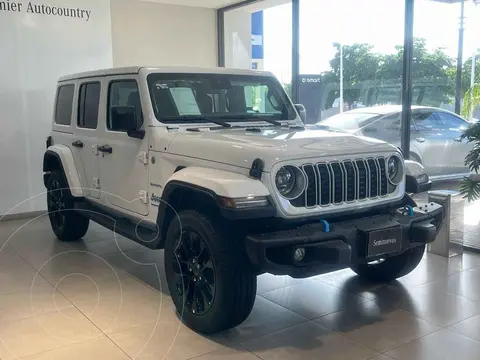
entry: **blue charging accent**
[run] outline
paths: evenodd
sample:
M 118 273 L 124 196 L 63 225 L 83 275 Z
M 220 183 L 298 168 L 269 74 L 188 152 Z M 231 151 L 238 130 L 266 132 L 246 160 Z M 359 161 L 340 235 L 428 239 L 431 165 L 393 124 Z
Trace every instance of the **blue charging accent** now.
M 320 221 L 324 226 L 324 232 L 329 233 L 330 231 L 330 227 L 329 223 L 325 220 L 321 219 Z
M 415 216 L 414 215 L 414 210 L 412 206 L 408 205 L 406 205 L 406 210 L 407 208 L 408 214 L 411 217 Z

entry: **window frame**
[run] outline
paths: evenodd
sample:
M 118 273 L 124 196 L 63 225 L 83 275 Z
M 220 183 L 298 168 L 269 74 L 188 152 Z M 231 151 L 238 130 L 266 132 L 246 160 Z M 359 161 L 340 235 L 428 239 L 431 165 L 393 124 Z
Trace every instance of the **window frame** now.
M 74 112 L 75 99 L 76 89 L 76 84 L 74 83 L 68 83 L 64 84 L 58 84 L 57 86 L 57 90 L 55 98 L 55 107 L 53 119 L 54 124 L 60 126 L 67 127 L 71 127 L 72 125 L 72 119 Z M 71 109 L 70 114 L 69 123 L 67 124 L 57 122 L 58 110 L 58 109 L 60 94 L 61 89 L 67 87 L 73 87 L 72 96 L 71 106 L 70 109 Z
M 250 74 L 246 75 L 242 74 L 218 73 L 215 72 L 211 73 L 196 72 L 188 73 L 180 73 L 174 72 L 170 73 L 162 72 L 152 72 L 147 75 L 147 84 L 149 96 L 151 102 L 155 120 L 164 125 L 177 124 L 208 123 L 208 121 L 200 120 L 193 120 L 193 121 L 182 119 L 180 114 L 178 119 L 174 118 L 168 118 L 162 117 L 156 108 L 156 103 L 152 89 L 152 85 L 156 78 L 162 78 L 166 81 L 179 80 L 186 78 L 187 81 L 205 77 L 214 77 L 231 76 L 235 78 L 231 81 L 239 81 L 243 77 L 247 79 L 261 79 L 265 81 L 263 85 L 267 86 L 272 85 L 270 90 L 284 102 L 289 112 L 289 118 L 280 120 L 281 121 L 293 121 L 298 119 L 298 116 L 294 106 L 281 84 L 276 78 L 266 75 Z M 227 119 L 228 123 L 241 122 L 246 120 Z M 219 110 L 224 110 L 223 106 L 219 106 Z M 210 116 L 214 119 L 216 115 L 208 114 Z M 205 114 L 201 114 L 198 116 L 205 116 Z M 265 116 L 269 114 L 261 114 Z M 224 97 L 224 94 L 219 94 Z
M 116 83 L 135 83 L 141 100 L 139 81 L 135 78 L 114 78 L 116 79 L 109 80 L 108 83 L 106 97 L 107 95 L 106 108 L 106 112 L 105 131 L 112 133 L 121 133 L 126 135 L 127 131 L 117 130 L 109 128 L 110 124 L 111 116 L 111 90 L 112 86 Z M 140 127 L 144 125 L 143 113 L 143 108 L 141 104 L 140 104 L 142 115 L 142 119 L 137 119 L 137 121 L 142 121 L 139 123 Z
M 80 83 L 78 87 L 78 94 L 77 99 L 78 97 L 77 110 L 77 120 L 76 124 L 77 128 L 82 129 L 93 130 L 97 130 L 98 128 L 101 101 L 102 87 L 102 82 L 98 80 L 93 81 L 88 81 Z M 82 89 L 85 85 L 85 90 L 88 85 L 93 85 L 96 84 L 100 85 L 99 90 L 98 103 L 96 124 L 94 128 L 86 126 L 80 126 L 80 112 L 82 101 Z M 85 120 L 85 106 L 86 90 L 83 99 L 83 114 Z

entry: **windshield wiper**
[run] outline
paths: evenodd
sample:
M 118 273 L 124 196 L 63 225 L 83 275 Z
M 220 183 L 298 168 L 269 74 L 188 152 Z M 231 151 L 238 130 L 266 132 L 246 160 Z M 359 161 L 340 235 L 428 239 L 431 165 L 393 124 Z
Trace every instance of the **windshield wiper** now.
M 194 115 L 195 116 L 189 115 L 184 115 L 180 116 L 176 116 L 172 119 L 176 120 L 185 121 L 197 121 L 215 123 L 213 124 L 219 125 L 226 128 L 231 128 L 232 126 L 231 124 L 225 121 L 218 119 L 204 116 L 200 116 Z
M 262 116 L 257 116 L 253 114 L 252 115 L 246 114 L 242 114 L 244 115 L 234 115 L 222 116 L 222 118 L 227 119 L 251 120 L 254 120 L 263 121 L 279 127 L 288 126 L 288 124 L 283 124 L 279 121 L 275 120 Z

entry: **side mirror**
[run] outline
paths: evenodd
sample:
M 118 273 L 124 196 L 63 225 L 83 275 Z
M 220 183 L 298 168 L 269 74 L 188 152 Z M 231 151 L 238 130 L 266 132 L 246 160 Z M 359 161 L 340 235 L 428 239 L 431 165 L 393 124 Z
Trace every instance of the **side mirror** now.
M 304 106 L 305 105 L 300 104 L 296 104 L 294 105 L 303 123 L 306 124 L 307 118 L 306 110 Z
M 145 130 L 139 130 L 136 108 L 132 106 L 116 106 L 111 108 L 111 127 L 117 131 L 122 131 L 127 132 L 128 136 L 139 139 L 143 139 L 145 135 Z
M 136 114 L 135 107 L 131 106 L 115 106 L 111 108 L 111 118 L 110 116 L 111 125 L 110 123 L 111 128 L 117 131 L 123 131 L 125 132 L 137 130 L 137 118 Z

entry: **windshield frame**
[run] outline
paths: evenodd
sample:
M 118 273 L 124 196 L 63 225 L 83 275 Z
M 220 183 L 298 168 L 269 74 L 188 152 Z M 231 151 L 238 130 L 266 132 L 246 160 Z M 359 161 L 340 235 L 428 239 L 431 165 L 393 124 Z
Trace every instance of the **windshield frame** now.
M 282 122 L 293 122 L 299 120 L 297 112 L 291 100 L 288 96 L 280 83 L 275 77 L 267 75 L 249 74 L 215 73 L 204 72 L 180 73 L 173 73 L 151 72 L 146 77 L 146 81 L 151 104 L 151 109 L 154 116 L 158 122 L 169 125 L 172 124 L 192 124 L 211 123 L 210 119 L 215 120 L 220 120 L 231 123 L 254 122 L 265 122 L 264 117 L 268 117 L 273 114 L 263 112 L 257 113 L 234 113 L 230 114 L 226 113 L 201 113 L 198 115 L 180 115 L 173 117 L 162 117 L 160 113 L 155 107 L 156 102 L 153 89 L 154 84 L 160 80 L 191 80 L 197 78 L 207 78 L 209 77 L 226 78 L 231 81 L 252 81 L 252 85 L 256 82 L 267 85 L 277 100 L 282 102 L 287 113 L 287 118 L 277 119 L 274 115 L 271 120 Z

